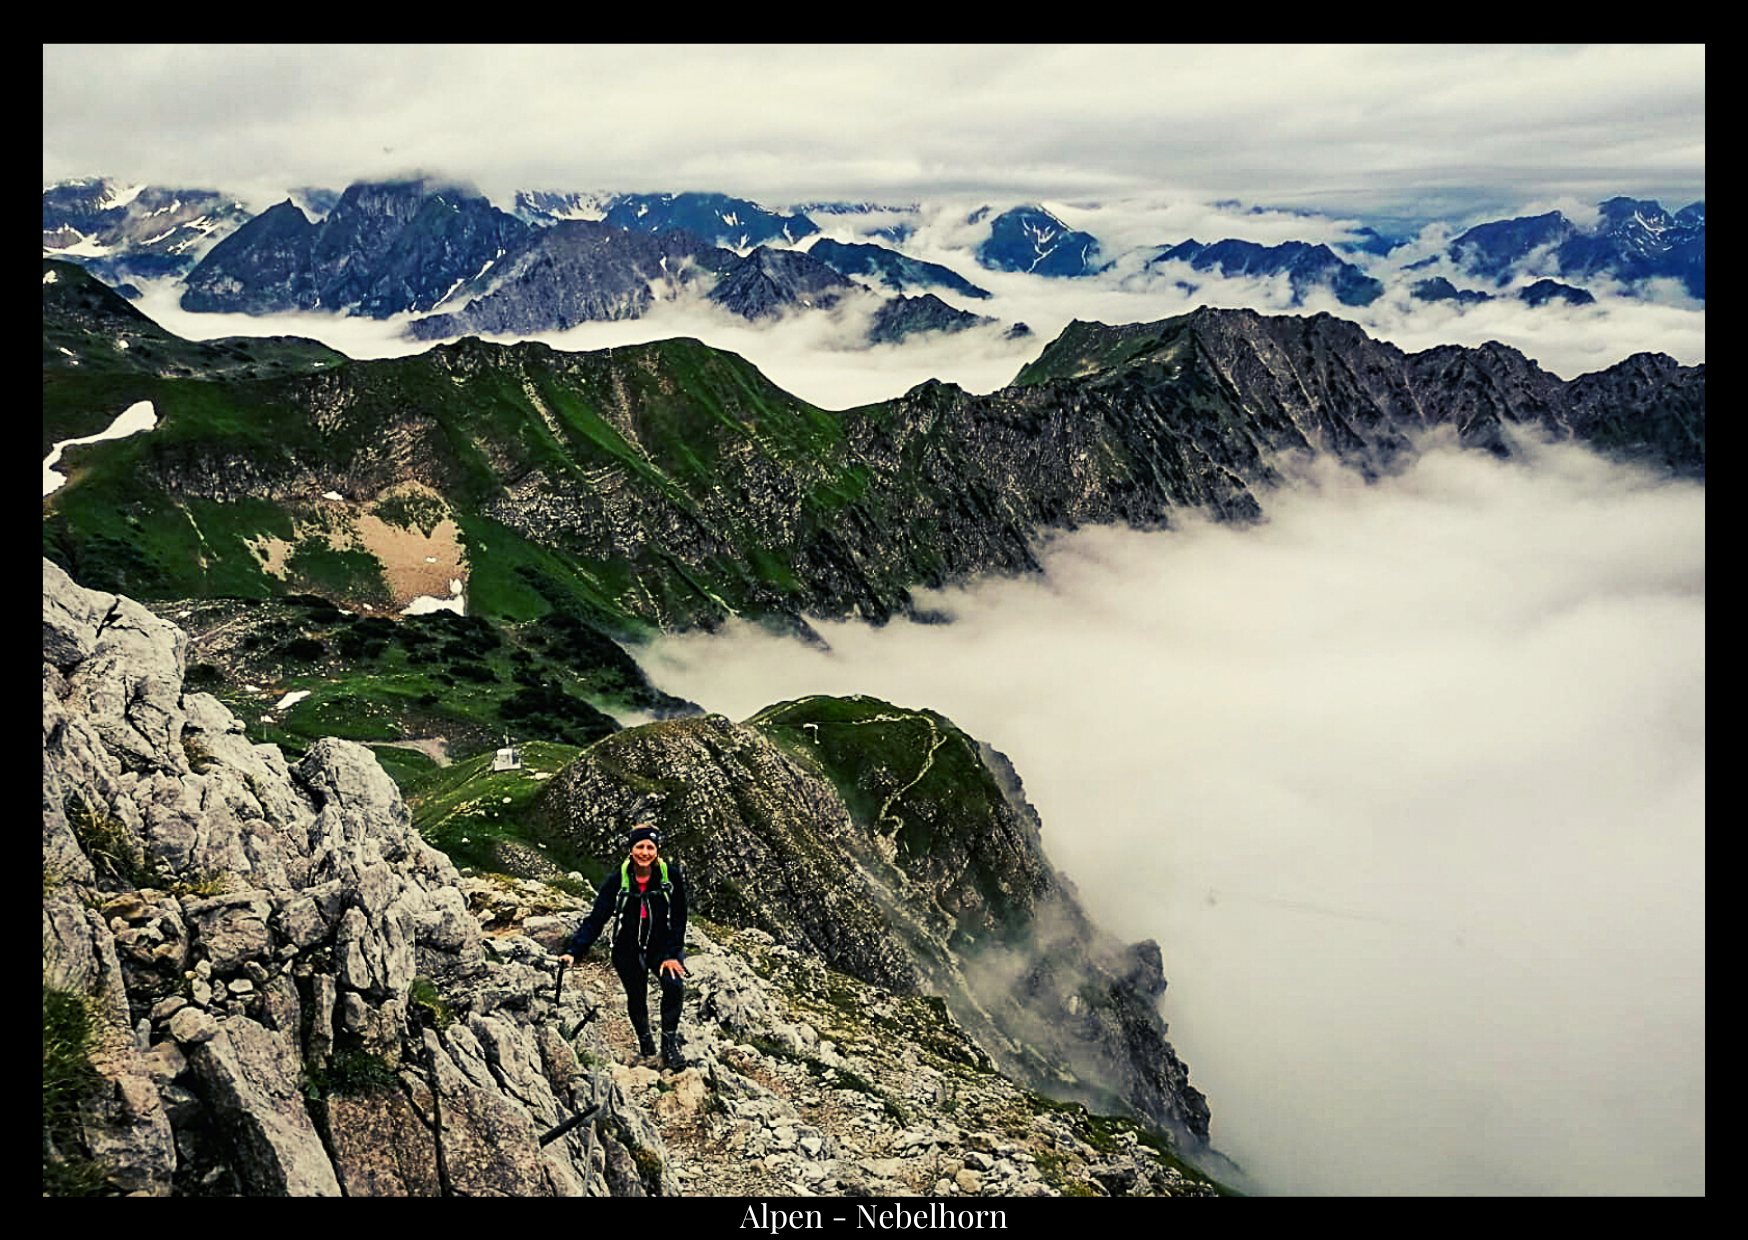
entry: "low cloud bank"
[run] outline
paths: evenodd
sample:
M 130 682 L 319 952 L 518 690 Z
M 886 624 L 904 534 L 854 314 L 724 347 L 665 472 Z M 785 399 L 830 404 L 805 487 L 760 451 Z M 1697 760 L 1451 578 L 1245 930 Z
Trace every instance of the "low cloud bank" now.
M 795 314 L 755 324 L 704 301 L 696 288 L 659 302 L 641 319 L 586 324 L 533 337 L 562 350 L 591 350 L 688 335 L 745 356 L 781 387 L 824 408 L 841 409 L 890 398 L 932 377 L 984 394 L 1004 386 L 1075 318 L 1116 324 L 1159 320 L 1207 305 L 1304 316 L 1326 310 L 1411 353 L 1445 343 L 1477 346 L 1494 339 L 1513 346 L 1564 380 L 1605 368 L 1638 351 L 1662 351 L 1689 365 L 1705 361 L 1705 305 L 1690 298 L 1675 280 L 1652 281 L 1631 290 L 1603 277 L 1575 280 L 1596 295 L 1596 304 L 1527 306 L 1507 290 L 1465 275 L 1441 256 L 1455 226 L 1436 222 L 1389 256 L 1344 255 L 1385 284 L 1385 294 L 1368 306 L 1345 306 L 1327 290 L 1312 288 L 1298 303 L 1287 276 L 1223 276 L 1174 261 L 1144 272 L 1145 247 L 1234 237 L 1270 245 L 1293 239 L 1334 243 L 1357 227 L 1357 220 L 1155 195 L 1083 205 L 1045 201 L 1069 226 L 1094 233 L 1117 268 L 1098 276 L 1067 279 L 982 269 L 974 251 L 988 235 L 990 221 L 966 222 L 979 206 L 992 205 L 991 217 L 1013 203 L 1001 198 L 948 198 L 899 211 L 817 216 L 826 235 L 845 241 L 869 240 L 873 229 L 903 223 L 914 229 L 903 251 L 951 269 L 993 294 L 989 300 L 965 298 L 945 288 L 930 289 L 950 306 L 999 319 L 999 325 L 950 335 L 928 333 L 895 345 L 864 347 L 865 333 L 876 296 L 849 298 L 835 311 Z M 196 340 L 237 333 L 309 335 L 356 358 L 402 356 L 432 347 L 400 337 L 412 315 L 379 321 L 322 313 L 259 316 L 192 314 L 179 309 L 180 285 L 161 281 L 147 286 L 139 307 L 170 330 Z M 1477 306 L 1413 299 L 1414 284 L 1440 274 L 1464 289 L 1486 287 L 1497 299 Z M 1025 322 L 1034 334 L 1018 341 L 1001 336 L 1012 323 Z M 1408 269 L 1429 256 L 1438 259 L 1432 267 Z
M 1514 463 L 1433 441 L 1413 470 L 1371 487 L 1332 467 L 1266 500 L 1269 522 L 1245 531 L 1188 520 L 1165 534 L 1091 528 L 1050 542 L 1043 577 L 989 580 L 929 597 L 954 624 L 822 625 L 827 654 L 751 631 L 663 640 L 645 662 L 658 685 L 739 719 L 772 702 L 816 692 L 863 692 L 941 711 L 1012 758 L 1043 821 L 1045 845 L 1107 928 L 1164 945 L 1172 1038 L 1213 1107 L 1215 1144 L 1243 1164 L 1258 1190 L 1279 1193 L 1704 1193 L 1704 491 L 1607 463 L 1579 447 L 1526 444 Z

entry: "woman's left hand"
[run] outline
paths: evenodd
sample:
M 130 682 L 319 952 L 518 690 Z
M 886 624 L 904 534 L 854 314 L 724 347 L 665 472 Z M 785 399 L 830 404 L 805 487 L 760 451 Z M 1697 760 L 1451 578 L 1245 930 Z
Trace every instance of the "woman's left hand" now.
M 664 973 L 672 972 L 676 976 L 684 975 L 685 971 L 684 966 L 676 959 L 670 959 L 663 962 L 660 967 L 660 971 Z

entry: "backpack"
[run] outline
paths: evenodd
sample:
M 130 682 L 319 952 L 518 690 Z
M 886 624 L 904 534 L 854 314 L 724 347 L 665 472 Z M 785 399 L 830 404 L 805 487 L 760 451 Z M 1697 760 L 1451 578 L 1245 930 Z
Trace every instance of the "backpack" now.
M 616 943 L 619 937 L 622 916 L 632 890 L 633 880 L 630 871 L 630 861 L 628 857 L 621 865 L 620 882 L 613 917 L 613 933 L 610 941 Z M 660 880 L 648 894 L 660 893 L 665 896 L 671 896 L 672 888 L 666 860 L 658 858 L 656 864 L 658 870 L 651 876 Z

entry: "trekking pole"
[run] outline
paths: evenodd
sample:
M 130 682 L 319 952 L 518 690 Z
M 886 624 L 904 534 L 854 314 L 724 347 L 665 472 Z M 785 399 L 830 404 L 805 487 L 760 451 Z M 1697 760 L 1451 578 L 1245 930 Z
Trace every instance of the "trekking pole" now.
M 604 1108 L 598 1104 L 575 1115 L 549 1130 L 538 1138 L 538 1144 L 543 1147 L 579 1126 L 596 1118 Z
M 591 1008 L 569 1032 L 564 1034 L 565 1042 L 573 1041 L 582 1028 L 596 1015 L 596 1010 Z
M 560 1001 L 562 993 L 562 985 L 566 967 L 566 963 L 561 958 L 558 968 L 553 1001 L 556 1008 Z
M 589 1094 L 592 1105 L 539 1136 L 538 1145 L 543 1147 L 581 1125 L 599 1118 L 608 1108 L 608 1100 L 602 1098 L 602 1079 L 599 1068 L 591 1069 Z

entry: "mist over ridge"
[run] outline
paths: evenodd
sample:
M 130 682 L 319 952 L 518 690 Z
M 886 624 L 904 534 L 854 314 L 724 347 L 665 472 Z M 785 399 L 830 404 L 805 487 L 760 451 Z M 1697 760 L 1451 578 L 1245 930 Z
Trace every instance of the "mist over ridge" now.
M 1519 440 L 1516 464 L 1434 443 L 1403 475 L 1369 487 L 1333 468 L 1316 468 L 1273 496 L 1265 524 L 1246 530 L 1188 520 L 1169 533 L 1089 528 L 1048 541 L 1042 578 L 987 580 L 929 597 L 952 624 L 819 624 L 830 654 L 749 632 L 664 639 L 645 662 L 656 684 L 737 718 L 788 696 L 862 692 L 940 711 L 1012 758 L 1043 821 L 1045 848 L 1117 934 L 1163 944 L 1173 1038 L 1214 1108 L 1213 1139 L 1270 1192 L 1571 1193 L 1704 1192 L 1704 488 L 1608 463 L 1581 448 Z
M 686 336 L 744 355 L 780 386 L 822 407 L 840 409 L 890 398 L 932 377 L 984 394 L 1002 387 L 1073 319 L 1119 324 L 1154 321 L 1189 312 L 1200 305 L 1304 316 L 1327 311 L 1411 353 L 1443 344 L 1477 345 L 1499 339 L 1564 379 L 1607 367 L 1638 351 L 1666 352 L 1686 365 L 1705 361 L 1704 303 L 1687 296 L 1674 280 L 1650 281 L 1633 290 L 1600 275 L 1585 279 L 1598 296 L 1594 304 L 1529 306 L 1508 295 L 1478 306 L 1417 300 L 1410 290 L 1429 274 L 1461 275 L 1441 255 L 1457 228 L 1436 222 L 1387 256 L 1347 254 L 1384 282 L 1385 294 L 1367 306 L 1344 305 L 1330 289 L 1295 290 L 1285 275 L 1220 275 L 1173 262 L 1145 271 L 1138 266 L 1149 245 L 1190 237 L 1235 237 L 1267 244 L 1297 238 L 1337 245 L 1360 225 L 1356 218 L 1245 207 L 1237 202 L 1208 203 L 1179 195 L 1152 194 L 1088 204 L 1049 203 L 1070 225 L 1096 233 L 1121 260 L 1109 271 L 1069 280 L 983 268 L 974 256 L 990 225 L 967 223 L 990 198 L 942 197 L 903 212 L 817 216 L 822 236 L 842 243 L 878 240 L 874 230 L 902 219 L 911 230 L 900 247 L 904 253 L 972 277 L 993 295 L 984 301 L 933 288 L 951 307 L 996 317 L 998 324 L 953 333 L 923 332 L 899 344 L 867 345 L 875 298 L 850 298 L 831 311 L 812 311 L 754 323 L 712 304 L 697 290 L 665 290 L 641 317 L 493 339 L 535 339 L 564 350 L 588 350 Z M 147 280 L 139 304 L 156 322 L 189 339 L 264 333 L 312 336 L 356 358 L 401 356 L 431 347 L 402 336 L 416 315 L 374 320 L 324 313 L 248 315 L 191 313 L 180 308 L 178 284 Z M 1006 327 L 1023 321 L 1033 333 L 1025 339 L 1004 339 Z M 1576 215 L 1581 204 L 1561 199 L 1560 207 Z

